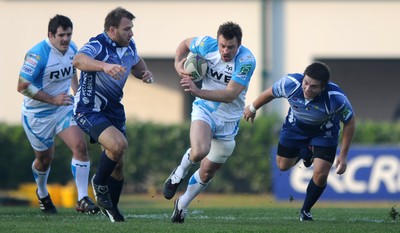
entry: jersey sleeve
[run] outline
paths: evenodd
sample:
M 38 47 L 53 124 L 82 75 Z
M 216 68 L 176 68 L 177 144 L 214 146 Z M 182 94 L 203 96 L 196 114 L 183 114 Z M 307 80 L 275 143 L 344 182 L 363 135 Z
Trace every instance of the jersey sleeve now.
M 39 79 L 40 76 L 43 75 L 47 60 L 46 50 L 50 49 L 44 46 L 46 42 L 42 42 L 34 47 L 26 53 L 24 60 L 24 62 L 20 71 L 19 75 L 31 83 L 38 88 L 42 88 L 42 84 Z
M 102 46 L 98 40 L 91 40 L 82 47 L 78 52 L 86 55 L 92 58 L 95 58 L 101 51 L 102 50 Z
M 23 65 L 20 71 L 20 73 L 19 75 L 27 80 L 32 83 L 34 81 L 34 77 L 40 72 L 40 56 L 37 54 L 31 51 L 29 51 L 25 56 Z
M 216 40 L 208 36 L 198 36 L 200 37 L 196 37 L 192 40 L 189 48 L 192 53 L 196 53 L 199 54 L 204 57 L 204 56 L 210 52 L 215 50 L 217 45 Z
M 281 78 L 273 84 L 272 89 L 272 90 L 274 97 L 279 98 L 289 98 L 291 95 L 293 93 L 299 88 L 301 87 L 301 78 L 304 76 L 300 74 L 289 74 Z
M 233 80 L 238 83 L 245 86 L 249 86 L 248 85 L 256 67 L 256 61 L 254 57 L 249 50 L 243 47 L 242 47 L 238 55 L 235 59 L 235 70 L 232 76 L 232 80 Z
M 78 49 L 76 44 L 74 43 L 76 42 L 71 41 L 70 43 L 70 47 L 74 53 L 75 55 L 77 53 Z
M 335 114 L 337 115 L 338 119 L 344 123 L 346 123 L 352 118 L 354 114 L 352 106 L 350 102 L 346 96 L 342 93 L 338 92 L 334 92 L 330 94 L 331 96 L 331 101 L 334 106 L 333 107 L 335 110 Z
M 137 50 L 136 44 L 134 40 L 132 38 L 129 45 L 129 49 L 132 51 L 133 57 L 133 65 L 134 65 L 138 64 L 141 59 L 141 58 L 138 53 Z

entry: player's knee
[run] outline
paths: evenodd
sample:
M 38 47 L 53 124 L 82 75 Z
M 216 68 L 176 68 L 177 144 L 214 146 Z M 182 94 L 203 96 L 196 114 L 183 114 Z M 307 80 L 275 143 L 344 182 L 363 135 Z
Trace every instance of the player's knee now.
M 225 163 L 227 160 L 232 154 L 234 150 L 235 146 L 235 141 L 233 140 L 226 141 L 222 140 L 217 140 L 213 139 L 211 144 L 211 148 L 209 153 L 207 157 L 209 160 L 215 163 Z
M 126 146 L 120 145 L 122 146 L 117 147 L 116 146 L 112 152 L 111 152 L 114 156 L 117 159 L 115 160 L 120 160 L 124 154 L 126 150 Z
M 290 169 L 292 167 L 285 165 L 287 164 L 282 163 L 278 163 L 277 165 L 279 170 L 282 171 L 286 171 Z
M 277 155 L 276 162 L 277 166 L 280 171 L 286 171 L 290 169 L 293 166 L 290 162 L 289 164 L 289 160 L 285 158 L 278 156 Z
M 54 157 L 54 153 L 53 155 L 52 152 L 49 152 L 50 150 L 46 151 L 40 152 L 35 152 L 36 159 L 36 163 L 39 163 L 40 167 L 44 167 L 48 168 L 51 164 Z
M 87 146 L 85 142 L 79 142 L 73 149 L 72 147 L 73 154 L 75 158 L 81 161 L 88 161 L 89 159 L 88 151 L 87 150 Z
M 316 173 L 318 174 L 314 174 L 313 177 L 314 182 L 316 185 L 321 187 L 326 185 L 327 183 L 328 175 L 324 174 Z
M 190 158 L 189 158 L 192 163 L 196 163 L 200 161 L 205 157 L 206 157 L 210 150 L 210 147 L 208 146 L 195 146 L 197 147 L 192 147 L 190 153 Z
M 124 138 L 120 138 L 122 139 L 115 139 L 114 138 L 113 143 L 109 143 L 112 145 L 108 147 L 110 148 L 106 148 L 108 152 L 107 154 L 112 156 L 115 159 L 113 160 L 118 160 L 122 157 L 126 150 L 128 145 L 127 140 Z

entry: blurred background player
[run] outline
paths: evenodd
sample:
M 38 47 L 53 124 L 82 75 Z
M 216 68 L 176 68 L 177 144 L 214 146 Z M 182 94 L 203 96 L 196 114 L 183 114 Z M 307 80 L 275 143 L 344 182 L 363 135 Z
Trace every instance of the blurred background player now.
M 48 38 L 34 46 L 25 56 L 25 60 L 20 72 L 17 90 L 24 95 L 22 110 L 22 124 L 28 138 L 34 150 L 36 158 L 31 166 L 37 186 L 37 194 L 41 210 L 45 213 L 53 214 L 57 213 L 47 189 L 47 182 L 54 153 L 54 143 L 55 135 L 59 136 L 73 152 L 71 167 L 78 191 L 78 198 L 76 210 L 80 212 L 96 213 L 100 210 L 88 196 L 88 184 L 90 165 L 86 142 L 83 133 L 76 124 L 72 117 L 73 111 L 73 100 L 70 94 L 70 88 L 76 93 L 78 85 L 77 76 L 72 61 L 77 50 L 76 45 L 71 41 L 73 25 L 69 18 L 58 14 L 48 22 Z
M 184 90 L 196 97 L 192 107 L 192 118 L 190 132 L 191 147 L 184 154 L 178 167 L 172 171 L 165 183 L 163 192 L 166 199 L 172 199 L 179 185 L 193 165 L 200 162 L 200 168 L 190 177 L 186 192 L 175 200 L 171 221 L 175 223 L 183 223 L 189 204 L 197 195 L 203 191 L 217 172 L 232 154 L 235 147 L 235 138 L 239 129 L 239 124 L 245 105 L 245 96 L 247 92 L 248 86 L 256 65 L 256 61 L 250 50 L 241 45 L 242 39 L 242 31 L 239 25 L 231 22 L 227 22 L 219 26 L 216 39 L 208 36 L 202 37 L 187 38 L 178 45 L 175 58 L 175 68 L 181 79 L 180 83 Z M 208 61 L 208 72 L 202 83 L 202 89 L 198 88 L 189 75 L 182 67 L 189 52 L 198 53 Z
M 325 189 L 329 172 L 335 159 L 338 144 L 340 128 L 340 122 L 343 122 L 343 132 L 340 151 L 335 164 L 337 174 L 341 175 L 346 171 L 347 163 L 347 156 L 355 131 L 355 120 L 352 107 L 348 99 L 343 92 L 337 85 L 330 81 L 330 72 L 329 67 L 322 63 L 318 62 L 314 62 L 305 69 L 304 74 L 297 73 L 293 74 L 289 74 L 279 80 L 271 87 L 267 89 L 250 105 L 245 107 L 244 118 L 252 123 L 256 114 L 256 110 L 276 98 L 286 98 L 290 106 L 288 114 L 281 130 L 276 159 L 277 165 L 280 170 L 286 171 L 292 167 L 302 158 L 305 166 L 308 167 L 314 162 L 313 176 L 309 183 L 306 192 L 306 196 L 300 214 L 300 221 L 313 220 L 310 210 L 317 201 Z
M 122 191 L 124 178 L 123 169 L 123 156 L 127 147 L 124 105 L 120 102 L 123 96 L 123 88 L 130 73 L 145 83 L 153 83 L 153 75 L 148 69 L 143 59 L 138 55 L 133 37 L 133 21 L 135 15 L 120 7 L 113 10 L 105 17 L 104 32 L 93 38 L 80 49 L 73 62 L 74 66 L 82 71 L 78 92 L 76 96 L 75 111 L 74 117 L 81 129 L 89 135 L 92 142 L 99 142 L 103 149 L 96 173 L 91 180 L 97 203 L 101 208 L 102 213 L 108 217 L 112 222 L 123 222 L 125 218 L 118 207 L 120 196 Z

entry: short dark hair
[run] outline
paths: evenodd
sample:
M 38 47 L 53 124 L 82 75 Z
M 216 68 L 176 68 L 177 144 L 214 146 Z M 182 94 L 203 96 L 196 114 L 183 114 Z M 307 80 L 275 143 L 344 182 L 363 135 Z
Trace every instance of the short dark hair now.
M 58 14 L 51 18 L 48 25 L 48 32 L 52 33 L 54 36 L 57 32 L 57 29 L 61 26 L 65 31 L 68 27 L 69 28 L 73 29 L 73 24 L 71 20 L 68 17 L 61 15 Z
M 314 62 L 311 64 L 305 69 L 304 74 L 305 75 L 306 75 L 313 79 L 320 81 L 323 86 L 326 86 L 330 79 L 330 68 L 325 64 L 321 62 Z
M 226 39 L 230 40 L 236 37 L 239 44 L 240 46 L 242 39 L 242 31 L 241 27 L 237 24 L 230 21 L 228 21 L 219 26 L 217 33 L 217 38 L 220 34 L 221 35 Z
M 115 26 L 113 27 L 118 27 L 122 18 L 127 18 L 131 20 L 135 19 L 135 16 L 131 13 L 125 9 L 121 7 L 117 7 L 117 8 L 113 10 L 108 13 L 105 19 L 104 28 L 105 31 L 109 30 L 110 27 Z

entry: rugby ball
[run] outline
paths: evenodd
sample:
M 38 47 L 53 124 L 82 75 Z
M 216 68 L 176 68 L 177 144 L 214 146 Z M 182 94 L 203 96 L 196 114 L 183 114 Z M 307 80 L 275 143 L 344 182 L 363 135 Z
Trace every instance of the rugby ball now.
M 184 67 L 185 71 L 190 72 L 193 80 L 195 82 L 202 80 L 205 76 L 207 72 L 207 61 L 202 57 L 199 54 L 190 52 L 187 57 L 186 62 L 185 60 Z

